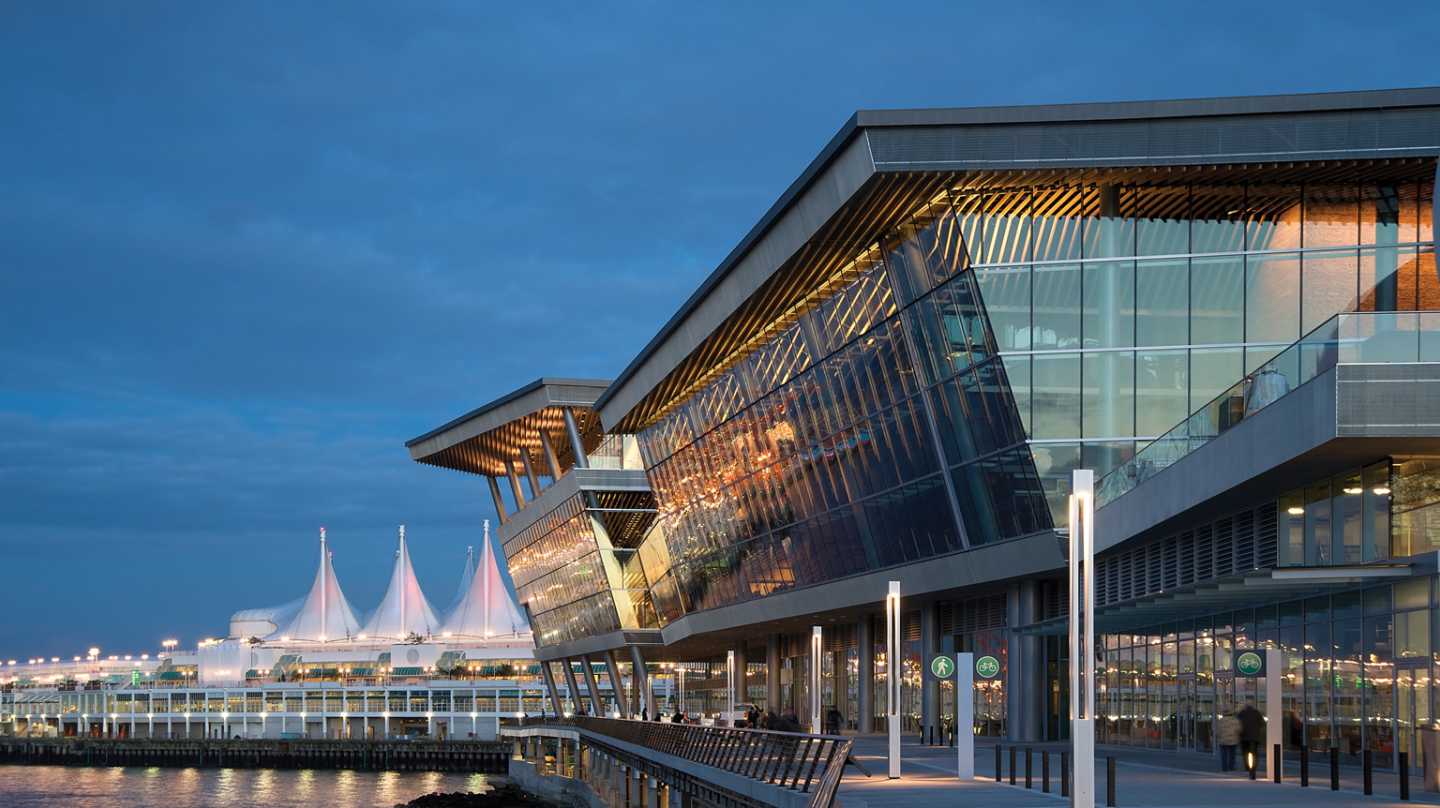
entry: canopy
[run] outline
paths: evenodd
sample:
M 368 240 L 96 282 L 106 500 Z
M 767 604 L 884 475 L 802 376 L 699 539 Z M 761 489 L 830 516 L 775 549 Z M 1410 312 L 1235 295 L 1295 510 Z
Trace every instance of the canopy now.
M 496 555 L 489 537 L 487 519 L 479 564 L 469 588 L 461 602 L 449 615 L 443 629 L 446 635 L 457 637 L 476 637 L 513 636 L 529 631 L 528 624 L 518 606 L 512 598 L 501 576 Z
M 453 599 L 445 611 L 448 619 L 462 603 L 474 578 L 475 570 L 474 546 L 468 546 L 466 556 L 465 563 L 459 586 Z
M 277 632 L 279 636 L 293 640 L 308 640 L 322 642 L 347 639 L 360 630 L 359 622 L 344 595 L 333 569 L 331 554 L 327 547 L 325 531 L 322 527 L 320 533 L 321 556 L 320 562 L 312 588 L 288 625 Z
M 439 621 L 420 587 L 411 563 L 402 524 L 399 530 L 399 544 L 395 564 L 387 591 L 381 603 L 365 626 L 363 632 L 368 638 L 379 638 L 405 640 L 412 634 L 427 637 L 438 632 Z

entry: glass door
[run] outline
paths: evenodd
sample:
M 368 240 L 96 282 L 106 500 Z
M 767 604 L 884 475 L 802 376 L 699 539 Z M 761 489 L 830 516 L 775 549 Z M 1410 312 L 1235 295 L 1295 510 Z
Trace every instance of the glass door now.
M 1174 730 L 1176 747 L 1182 750 L 1196 749 L 1194 728 L 1196 703 L 1195 692 L 1195 677 L 1191 675 L 1182 675 L 1178 678 L 1175 707 L 1172 719 L 1176 725 Z
M 1430 725 L 1430 685 L 1428 668 L 1423 665 L 1402 666 L 1396 670 L 1396 729 L 1397 751 L 1408 752 L 1411 767 L 1416 767 L 1421 759 L 1416 728 Z

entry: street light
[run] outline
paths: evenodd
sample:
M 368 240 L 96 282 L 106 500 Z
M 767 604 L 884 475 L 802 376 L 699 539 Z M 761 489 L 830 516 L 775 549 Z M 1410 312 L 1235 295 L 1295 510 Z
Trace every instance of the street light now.
M 1095 805 L 1094 778 L 1095 649 L 1094 616 L 1094 474 L 1092 469 L 1077 469 L 1072 472 L 1072 493 L 1069 498 L 1068 618 L 1069 668 L 1069 709 L 1072 726 L 1071 734 L 1074 750 L 1072 803 L 1075 808 L 1091 808 Z
M 886 692 L 886 719 L 888 739 L 888 775 L 892 780 L 900 777 L 900 733 L 899 718 L 900 696 L 899 655 L 901 642 L 900 631 L 900 581 L 889 581 L 886 602 L 886 666 L 885 670 Z

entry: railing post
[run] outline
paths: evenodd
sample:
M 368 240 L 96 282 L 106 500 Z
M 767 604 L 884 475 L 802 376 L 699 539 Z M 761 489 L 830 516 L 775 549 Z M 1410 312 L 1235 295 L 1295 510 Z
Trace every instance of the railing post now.
M 1027 746 L 1025 749 L 1025 789 L 1032 789 L 1032 748 Z
M 1338 791 L 1340 786 L 1339 767 L 1339 747 L 1333 744 L 1330 748 L 1330 757 L 1329 761 L 1330 773 L 1330 789 L 1333 791 Z
M 1363 793 L 1368 796 L 1373 794 L 1373 755 L 1371 749 L 1365 749 L 1362 754 L 1362 773 Z
M 1398 753 L 1397 764 L 1398 768 L 1400 800 L 1407 801 L 1410 799 L 1409 776 L 1409 759 L 1408 752 L 1402 751 Z
M 1042 749 L 1041 754 L 1041 775 L 1042 793 L 1050 793 L 1050 761 L 1048 749 Z

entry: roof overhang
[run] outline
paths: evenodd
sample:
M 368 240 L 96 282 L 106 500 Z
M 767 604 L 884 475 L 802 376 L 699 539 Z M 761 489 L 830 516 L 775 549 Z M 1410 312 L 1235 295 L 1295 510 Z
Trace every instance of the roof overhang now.
M 1064 169 L 1212 167 L 1435 157 L 1440 151 L 1440 87 L 1365 92 L 996 108 L 858 111 L 595 403 L 609 430 L 632 432 L 650 423 L 711 370 L 788 311 L 904 213 L 952 182 L 993 182 Z
M 541 378 L 406 443 L 413 461 L 488 476 L 505 476 L 523 453 L 529 453 L 534 461 L 540 462 L 540 432 L 551 434 L 564 433 L 563 408 L 574 408 L 587 451 L 591 451 L 603 435 L 592 409 L 596 400 L 609 383 L 603 380 Z M 568 451 L 568 445 L 562 440 L 556 448 L 562 455 Z
M 1095 624 L 1097 633 L 1123 633 L 1188 618 L 1271 603 L 1311 597 L 1371 584 L 1400 580 L 1435 571 L 1434 557 L 1419 561 L 1395 564 L 1265 569 L 1180 588 L 1168 592 L 1096 609 Z M 1062 616 L 1021 628 L 1023 634 L 1060 635 L 1068 632 L 1069 616 Z

